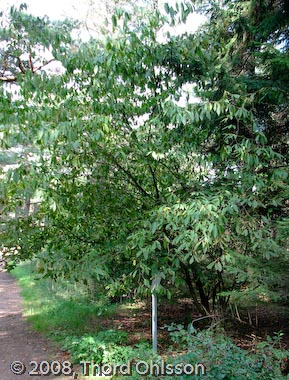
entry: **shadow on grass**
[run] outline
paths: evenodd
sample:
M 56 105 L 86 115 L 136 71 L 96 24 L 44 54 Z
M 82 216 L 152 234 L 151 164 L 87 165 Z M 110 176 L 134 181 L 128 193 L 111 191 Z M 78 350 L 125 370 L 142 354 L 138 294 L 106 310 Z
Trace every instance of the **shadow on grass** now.
M 18 279 L 19 284 L 22 289 L 21 294 L 24 300 L 25 315 L 27 319 L 32 325 L 34 329 L 52 337 L 57 340 L 71 334 L 80 335 L 91 330 L 90 321 L 97 316 L 104 315 L 111 315 L 115 310 L 117 305 L 110 305 L 108 300 L 105 296 L 101 294 L 92 302 L 88 297 L 84 287 L 80 285 L 76 286 L 66 281 L 56 283 L 50 279 L 42 278 L 37 280 L 33 270 L 35 265 L 31 262 L 20 264 L 12 271 L 12 275 Z

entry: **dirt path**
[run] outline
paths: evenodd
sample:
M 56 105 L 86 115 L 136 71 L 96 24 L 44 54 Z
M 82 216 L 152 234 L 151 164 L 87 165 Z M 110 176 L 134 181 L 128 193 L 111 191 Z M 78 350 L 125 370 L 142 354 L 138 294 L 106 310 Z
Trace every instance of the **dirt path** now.
M 42 361 L 62 361 L 61 355 L 52 344 L 31 329 L 30 325 L 26 322 L 22 315 L 22 299 L 19 294 L 20 290 L 16 282 L 8 273 L 0 271 L 0 380 L 11 380 L 48 379 L 69 380 L 76 378 L 80 380 L 80 376 L 76 377 L 72 376 L 58 376 L 54 375 L 46 376 L 30 375 L 27 373 L 33 371 L 34 365 L 29 362 L 34 361 L 38 363 Z M 26 372 L 20 375 L 16 375 L 11 372 L 10 364 L 16 361 L 21 361 L 26 367 Z M 19 369 L 19 365 L 16 365 L 16 369 Z

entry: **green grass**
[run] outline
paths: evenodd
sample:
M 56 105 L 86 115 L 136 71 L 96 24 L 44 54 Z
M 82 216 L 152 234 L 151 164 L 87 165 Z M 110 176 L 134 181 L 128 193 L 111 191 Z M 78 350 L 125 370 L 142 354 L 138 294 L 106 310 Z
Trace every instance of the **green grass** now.
M 34 263 L 25 263 L 18 266 L 10 273 L 18 279 L 19 284 L 22 289 L 21 294 L 24 300 L 25 315 L 28 321 L 32 324 L 33 328 L 56 339 L 70 335 L 81 335 L 90 330 L 89 321 L 96 316 L 109 314 L 115 311 L 115 305 L 110 305 L 105 297 L 100 294 L 98 298 L 93 302 L 89 300 L 84 287 L 80 285 L 76 286 L 63 281 L 57 284 L 50 279 L 35 279 L 34 267 Z

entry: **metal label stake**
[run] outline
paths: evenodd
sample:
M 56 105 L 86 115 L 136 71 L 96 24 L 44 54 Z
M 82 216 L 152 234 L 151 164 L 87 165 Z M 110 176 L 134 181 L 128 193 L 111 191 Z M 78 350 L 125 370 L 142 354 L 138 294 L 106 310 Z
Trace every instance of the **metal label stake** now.
M 157 352 L 157 343 L 158 345 L 157 338 L 157 301 L 156 290 L 157 288 L 160 284 L 161 279 L 161 275 L 159 273 L 152 281 L 151 287 L 152 299 L 152 344 L 153 350 L 156 354 Z

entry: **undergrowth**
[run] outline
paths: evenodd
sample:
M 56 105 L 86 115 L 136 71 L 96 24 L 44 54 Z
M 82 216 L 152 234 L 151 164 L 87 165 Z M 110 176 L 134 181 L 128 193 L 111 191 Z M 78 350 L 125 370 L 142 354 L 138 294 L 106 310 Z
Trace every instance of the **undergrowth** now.
M 166 326 L 170 333 L 171 345 L 165 354 L 159 356 L 152 352 L 150 342 L 141 342 L 135 345 L 129 345 L 128 333 L 118 330 L 108 329 L 104 331 L 98 330 L 89 323 L 93 319 L 111 315 L 116 312 L 117 305 L 111 305 L 106 297 L 100 293 L 92 303 L 83 287 L 72 285 L 64 281 L 57 284 L 49 279 L 43 279 L 35 280 L 32 263 L 19 265 L 12 273 L 18 280 L 21 287 L 24 300 L 25 314 L 35 329 L 58 341 L 59 345 L 70 353 L 71 361 L 76 364 L 87 362 L 102 366 L 108 364 L 121 365 L 127 363 L 132 363 L 132 370 L 129 376 L 116 376 L 112 378 L 137 380 L 143 378 L 172 380 L 176 378 L 182 380 L 186 379 L 239 380 L 285 380 L 287 375 L 286 368 L 288 364 L 289 352 L 282 349 L 280 334 L 256 345 L 252 350 L 248 351 L 241 349 L 220 330 L 196 330 L 190 325 L 185 329 L 183 325 L 174 325 Z M 143 376 L 136 372 L 136 365 L 138 361 L 154 364 L 154 371 Z M 192 373 L 179 372 L 161 373 L 165 362 L 168 370 L 174 371 L 187 365 L 196 370 Z M 201 365 L 202 371 L 196 371 L 197 365 Z M 88 379 L 97 378 L 93 376 Z

